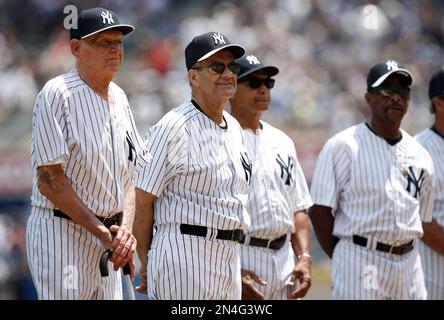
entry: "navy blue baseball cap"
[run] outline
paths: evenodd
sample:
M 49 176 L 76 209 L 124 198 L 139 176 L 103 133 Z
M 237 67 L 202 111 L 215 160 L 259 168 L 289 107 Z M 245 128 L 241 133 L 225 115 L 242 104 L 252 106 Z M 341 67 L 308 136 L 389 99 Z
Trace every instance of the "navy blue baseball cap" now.
M 128 24 L 124 24 L 120 23 L 118 17 L 113 11 L 99 7 L 94 8 L 81 11 L 77 19 L 77 24 L 73 24 L 73 26 L 70 30 L 70 39 L 83 39 L 87 37 L 109 29 L 116 29 L 122 32 L 123 35 L 126 35 L 134 30 L 134 26 Z
M 255 72 L 261 70 L 265 71 L 269 77 L 271 77 L 279 73 L 279 68 L 272 66 L 265 66 L 255 55 L 249 54 L 245 54 L 244 56 L 236 60 L 236 63 L 240 65 L 240 71 L 238 75 L 238 80 L 243 78 L 250 74 Z
M 209 32 L 204 34 L 194 37 L 190 43 L 187 46 L 185 50 L 185 57 L 187 70 L 190 70 L 193 65 L 198 62 L 206 59 L 218 52 L 224 49 L 230 50 L 233 54 L 235 59 L 239 58 L 245 54 L 245 49 L 241 46 L 237 44 L 232 44 L 228 38 L 222 34 L 218 32 Z
M 429 98 L 431 99 L 435 97 L 435 96 L 442 95 L 444 94 L 444 68 L 443 66 L 440 70 L 433 74 L 432 78 L 430 79 L 428 92 L 429 94 Z
M 412 82 L 412 76 L 410 72 L 397 61 L 393 60 L 387 60 L 378 63 L 372 66 L 368 74 L 367 79 L 367 92 L 380 86 L 390 75 L 395 74 L 400 74 L 406 77 L 407 82 L 406 83 L 407 86 L 410 86 Z

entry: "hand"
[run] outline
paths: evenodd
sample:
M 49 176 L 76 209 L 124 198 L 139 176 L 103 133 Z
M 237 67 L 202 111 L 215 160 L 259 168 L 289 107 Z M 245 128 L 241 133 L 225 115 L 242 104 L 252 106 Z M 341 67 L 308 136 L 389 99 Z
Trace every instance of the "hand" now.
M 264 300 L 264 295 L 259 291 L 255 287 L 252 282 L 254 280 L 257 284 L 261 285 L 265 285 L 267 284 L 264 280 L 260 278 L 254 273 L 250 271 L 245 269 L 241 269 L 242 283 L 242 300 Z
M 146 264 L 144 267 L 142 266 L 139 273 L 140 285 L 135 288 L 137 292 L 144 294 L 147 294 L 147 277 Z
M 291 281 L 289 285 L 289 289 L 291 290 L 288 294 L 288 299 L 298 299 L 304 297 L 307 293 L 311 285 L 311 258 L 302 257 L 296 265 L 292 272 Z M 298 281 L 300 285 L 298 289 L 292 290 L 296 286 L 296 281 Z
M 134 254 L 136 250 L 137 241 L 130 231 L 124 226 L 120 226 L 114 225 L 110 227 L 110 231 L 114 234 L 113 240 L 111 245 L 111 249 L 112 255 L 110 259 L 114 264 L 114 269 L 116 272 L 119 268 L 123 268 L 128 262 L 131 272 L 131 278 L 134 279 L 135 273 L 135 265 L 133 259 Z

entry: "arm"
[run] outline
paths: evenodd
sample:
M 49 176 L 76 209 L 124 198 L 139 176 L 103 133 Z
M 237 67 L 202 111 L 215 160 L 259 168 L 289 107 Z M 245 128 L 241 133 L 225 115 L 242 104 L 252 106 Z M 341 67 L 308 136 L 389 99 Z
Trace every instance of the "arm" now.
M 329 207 L 319 205 L 315 205 L 310 208 L 310 218 L 313 225 L 316 236 L 322 248 L 327 255 L 331 258 L 335 247 L 339 239 L 333 235 L 334 218 L 332 214 L 332 209 Z
M 111 251 L 115 249 L 112 244 L 113 239 L 110 230 L 107 229 L 103 223 L 99 221 L 95 215 L 86 207 L 77 195 L 69 181 L 66 177 L 60 164 L 54 165 L 41 166 L 37 168 L 38 187 L 40 192 L 46 197 L 58 208 L 70 217 L 74 221 L 84 227 L 101 241 L 105 247 Z
M 422 241 L 428 246 L 432 249 L 439 253 L 440 255 L 444 256 L 444 229 L 437 223 L 435 219 L 434 219 L 429 223 L 423 223 L 424 234 L 422 238 Z
M 311 265 L 312 263 L 310 255 L 311 245 L 309 221 L 307 212 L 305 210 L 299 211 L 294 214 L 295 233 L 292 234 L 291 240 L 293 249 L 298 258 L 298 262 L 293 270 L 292 281 L 293 287 L 299 280 L 300 286 L 298 289 L 294 290 L 288 294 L 288 299 L 296 299 L 304 297 L 308 291 L 311 285 Z
M 125 196 L 125 207 L 123 216 L 121 226 L 125 226 L 131 233 L 132 231 L 135 213 L 135 188 L 133 184 L 132 184 Z
M 132 233 L 132 229 L 135 211 L 135 189 L 132 183 L 124 197 L 124 209 L 119 222 L 119 227 L 113 226 L 109 229 L 116 233 L 113 242 L 115 246 L 115 250 L 112 255 L 116 257 L 111 257 L 111 261 L 115 262 L 114 269 L 116 272 L 119 267 L 124 267 L 128 262 L 130 269 L 130 273 L 131 279 L 134 279 L 135 273 L 135 264 L 133 259 L 136 248 L 137 241 L 136 240 Z
M 137 253 L 141 264 L 140 277 L 141 283 L 137 290 L 142 293 L 146 293 L 147 289 L 147 267 L 148 259 L 147 255 L 151 245 L 153 233 L 154 211 L 154 203 L 156 199 L 155 196 L 136 187 L 135 195 L 136 201 L 136 208 L 133 229 L 134 235 L 137 240 Z
M 116 271 L 119 267 L 123 267 L 131 258 L 131 247 L 134 246 L 133 253 L 136 246 L 132 244 L 133 238 L 130 232 L 117 226 L 111 226 L 109 230 L 102 222 L 98 220 L 94 213 L 88 209 L 74 191 L 70 182 L 66 177 L 60 164 L 54 165 L 39 166 L 37 171 L 38 181 L 38 187 L 41 193 L 51 201 L 58 208 L 70 217 L 74 221 L 84 227 L 101 241 L 105 248 L 109 250 L 113 253 L 110 259 L 114 264 L 114 268 Z

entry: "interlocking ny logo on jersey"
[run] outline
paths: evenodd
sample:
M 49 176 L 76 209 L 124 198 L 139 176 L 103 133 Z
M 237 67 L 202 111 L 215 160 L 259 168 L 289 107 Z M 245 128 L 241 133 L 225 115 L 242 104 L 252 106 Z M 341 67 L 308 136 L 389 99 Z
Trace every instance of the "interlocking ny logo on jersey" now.
M 250 185 L 251 182 L 252 168 L 252 162 L 247 153 L 246 152 L 242 152 L 244 153 L 241 153 L 241 162 L 244 169 L 246 182 L 247 181 Z
M 136 151 L 133 140 L 132 140 L 131 136 L 130 136 L 128 131 L 126 131 L 126 143 L 127 141 L 129 151 L 128 156 L 128 160 L 132 162 L 134 162 L 135 165 L 136 163 L 136 158 L 137 156 Z
M 101 14 L 103 20 L 103 24 L 107 23 L 108 24 L 114 23 L 114 21 L 112 15 L 109 11 L 102 11 Z
M 418 198 L 422 184 L 424 180 L 424 169 L 413 168 L 411 165 L 408 169 L 404 169 L 403 172 L 403 176 L 407 178 L 407 184 L 406 191 L 410 194 L 415 198 Z
M 289 155 L 288 160 L 286 164 L 280 154 L 278 154 L 276 160 L 279 165 L 281 169 L 281 178 L 286 181 L 285 182 L 286 185 L 291 185 L 291 184 L 293 180 L 292 176 L 293 162 Z
M 213 33 L 213 37 L 215 42 L 215 45 L 220 44 L 225 44 L 225 41 L 223 35 L 219 33 Z

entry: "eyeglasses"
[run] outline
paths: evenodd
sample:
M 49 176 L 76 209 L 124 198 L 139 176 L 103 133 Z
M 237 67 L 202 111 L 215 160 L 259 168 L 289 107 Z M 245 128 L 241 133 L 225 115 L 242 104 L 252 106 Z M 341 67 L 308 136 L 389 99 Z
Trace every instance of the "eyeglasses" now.
M 400 88 L 396 89 L 392 88 L 377 88 L 379 89 L 375 89 L 374 92 L 379 92 L 383 97 L 388 98 L 395 94 L 395 93 L 404 98 L 409 96 L 411 90 L 409 89 L 411 88 Z
M 275 83 L 275 79 L 269 78 L 265 79 L 255 78 L 250 78 L 248 79 L 243 79 L 237 82 L 239 82 L 239 83 L 248 81 L 249 86 L 254 89 L 260 88 L 263 83 L 268 89 L 272 89 L 273 88 Z
M 225 71 L 226 67 L 227 68 L 234 74 L 239 74 L 240 70 L 240 65 L 239 65 L 235 63 L 231 63 L 226 65 L 222 63 L 213 63 L 209 65 L 204 67 L 193 67 L 190 69 L 197 69 L 195 70 L 203 69 L 207 68 L 214 73 L 221 74 Z

